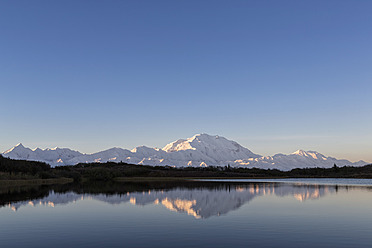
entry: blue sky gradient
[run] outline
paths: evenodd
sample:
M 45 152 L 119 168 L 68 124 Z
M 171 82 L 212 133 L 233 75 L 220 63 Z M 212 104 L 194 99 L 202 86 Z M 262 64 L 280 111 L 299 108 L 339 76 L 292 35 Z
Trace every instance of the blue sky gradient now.
M 298 149 L 315 150 L 327 155 L 354 160 L 361 159 L 372 162 L 372 102 L 370 98 L 372 90 L 372 1 L 187 1 L 0 1 L 0 74 L 1 94 L 0 149 L 4 151 L 20 142 L 29 147 L 67 147 L 90 153 L 116 146 L 126 148 L 144 145 L 160 147 L 176 139 L 190 137 L 197 133 L 217 134 L 237 141 L 254 152 L 265 155 L 293 152 Z

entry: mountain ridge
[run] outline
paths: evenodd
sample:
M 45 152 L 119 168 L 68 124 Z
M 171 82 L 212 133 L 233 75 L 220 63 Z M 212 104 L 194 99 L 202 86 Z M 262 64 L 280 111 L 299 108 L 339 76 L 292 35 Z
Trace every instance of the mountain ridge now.
M 21 143 L 6 151 L 1 155 L 14 159 L 21 159 L 46 162 L 52 166 L 69 165 L 74 165 L 79 163 L 102 162 L 124 162 L 134 164 L 160 166 L 168 165 L 177 167 L 194 166 L 192 167 L 207 166 L 231 166 L 238 167 L 270 169 L 277 169 L 285 171 L 297 168 L 304 168 L 321 167 L 328 168 L 336 164 L 340 166 L 348 165 L 353 166 L 362 166 L 368 164 L 362 160 L 354 163 L 344 159 L 338 159 L 324 156 L 324 155 L 315 151 L 310 151 L 298 150 L 288 155 L 282 154 L 276 154 L 272 156 L 264 156 L 256 154 L 234 141 L 230 140 L 218 135 L 198 134 L 190 138 L 184 139 L 179 139 L 164 146 L 163 149 L 140 146 L 130 150 L 116 147 L 90 154 L 83 153 L 66 148 L 52 148 L 42 149 L 38 148 L 32 149 L 26 147 Z

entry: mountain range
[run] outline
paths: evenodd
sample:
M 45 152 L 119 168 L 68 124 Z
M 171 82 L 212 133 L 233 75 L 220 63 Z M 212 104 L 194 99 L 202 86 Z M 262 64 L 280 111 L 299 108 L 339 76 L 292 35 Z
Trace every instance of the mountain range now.
M 95 153 L 91 154 L 86 154 L 66 148 L 40 149 L 41 148 L 31 149 L 23 146 L 21 143 L 1 154 L 4 156 L 14 159 L 30 160 L 46 162 L 52 166 L 73 165 L 80 163 L 101 162 L 123 162 L 134 164 L 160 166 L 169 166 L 182 167 L 191 166 L 195 167 L 204 166 L 227 166 L 252 168 L 275 169 L 286 171 L 296 168 L 305 168 L 320 167 L 329 168 L 335 165 L 340 166 L 362 166 L 368 163 L 363 161 L 351 162 L 347 160 L 328 157 L 314 151 L 307 151 L 299 150 L 291 154 L 278 154 L 271 156 L 262 156 L 254 153 L 236 142 L 217 135 L 197 134 L 190 138 L 186 139 L 180 139 L 170 143 L 162 149 L 143 146 L 137 147 L 131 150 L 119 148 L 113 148 Z

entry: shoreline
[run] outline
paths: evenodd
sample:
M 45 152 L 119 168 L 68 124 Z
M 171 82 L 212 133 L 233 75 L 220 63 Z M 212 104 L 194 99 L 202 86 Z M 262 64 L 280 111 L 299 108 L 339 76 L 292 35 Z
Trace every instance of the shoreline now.
M 38 185 L 44 185 L 61 184 L 72 183 L 74 179 L 70 178 L 54 178 L 52 179 L 25 179 L 5 180 L 0 180 L 0 187 L 3 186 L 19 186 Z
M 175 182 L 187 181 L 218 180 L 226 180 L 233 179 L 231 180 L 240 179 L 276 179 L 372 179 L 371 177 L 118 177 L 108 181 L 90 181 L 93 182 L 108 182 L 110 181 L 119 183 L 132 182 L 168 182 L 166 181 Z M 17 186 L 40 185 L 65 184 L 74 182 L 73 178 L 57 178 L 53 179 L 26 179 L 4 180 L 0 180 L 0 186 Z M 85 183 L 89 181 L 83 179 L 81 183 Z

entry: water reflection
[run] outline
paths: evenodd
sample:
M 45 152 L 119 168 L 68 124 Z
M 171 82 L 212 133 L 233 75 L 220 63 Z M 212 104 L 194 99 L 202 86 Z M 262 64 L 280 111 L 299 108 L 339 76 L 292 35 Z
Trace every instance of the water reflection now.
M 101 201 L 110 204 L 116 204 L 129 203 L 138 206 L 144 206 L 150 204 L 161 205 L 173 212 L 185 213 L 198 219 L 223 215 L 237 209 L 253 200 L 254 198 L 266 195 L 274 195 L 280 197 L 285 197 L 290 196 L 299 201 L 314 200 L 335 193 L 340 190 L 348 190 L 357 188 L 370 189 L 366 187 L 346 186 L 306 185 L 275 183 L 228 183 L 206 182 L 190 182 L 174 183 L 170 182 L 154 183 L 141 183 L 107 184 L 50 186 L 7 188 L 0 188 L 0 206 L 10 208 L 14 211 L 27 206 L 33 207 L 42 206 L 54 207 L 86 200 L 92 200 Z

